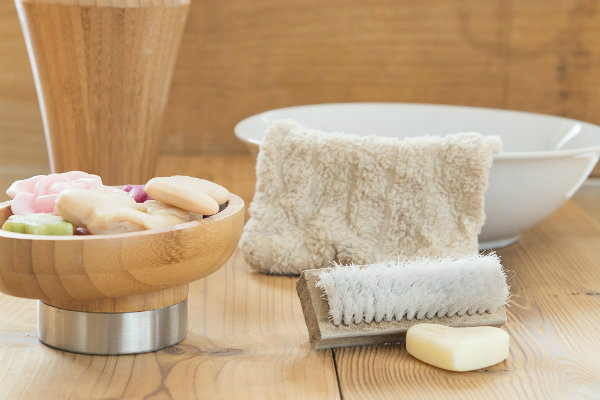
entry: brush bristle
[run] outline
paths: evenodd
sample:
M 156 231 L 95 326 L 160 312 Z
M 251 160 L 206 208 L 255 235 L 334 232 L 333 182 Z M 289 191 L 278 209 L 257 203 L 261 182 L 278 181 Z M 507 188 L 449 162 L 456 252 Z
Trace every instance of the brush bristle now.
M 378 263 L 365 266 L 352 265 L 346 266 L 336 265 L 321 272 L 316 286 L 323 290 L 329 305 L 329 313 L 334 325 L 367 322 L 365 323 L 406 319 L 408 320 L 468 314 L 491 312 L 506 304 L 509 295 L 509 291 L 499 258 L 494 253 L 486 255 L 476 254 L 468 257 L 436 260 L 422 259 L 405 262 L 392 262 Z

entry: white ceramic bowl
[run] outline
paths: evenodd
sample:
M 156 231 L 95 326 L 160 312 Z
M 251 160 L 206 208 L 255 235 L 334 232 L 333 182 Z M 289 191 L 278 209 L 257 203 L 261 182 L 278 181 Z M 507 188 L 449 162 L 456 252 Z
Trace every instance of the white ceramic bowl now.
M 258 114 L 243 120 L 235 126 L 235 135 L 246 143 L 255 156 L 267 126 L 274 120 L 290 118 L 308 127 L 329 131 L 340 131 L 353 134 L 364 135 L 372 134 L 400 138 L 425 134 L 438 135 L 461 132 L 479 132 L 485 135 L 500 135 L 504 144 L 504 151 L 494 157 L 485 200 L 486 222 L 479 236 L 480 249 L 503 247 L 517 240 L 521 233 L 534 226 L 559 208 L 581 185 L 590 173 L 597 161 L 600 153 L 600 127 L 592 124 L 566 118 L 522 112 L 458 106 L 393 103 L 342 103 L 301 106 L 278 109 Z

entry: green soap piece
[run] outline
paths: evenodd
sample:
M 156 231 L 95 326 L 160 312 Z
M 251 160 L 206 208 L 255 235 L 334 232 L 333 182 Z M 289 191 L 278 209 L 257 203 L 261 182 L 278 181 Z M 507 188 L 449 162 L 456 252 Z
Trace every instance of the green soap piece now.
M 60 236 L 69 235 L 73 235 L 74 229 L 73 225 L 65 221 L 59 216 L 42 213 L 34 213 L 36 214 L 18 215 L 13 215 L 9 217 L 3 225 L 2 230 L 26 234 L 47 235 L 55 235 Z

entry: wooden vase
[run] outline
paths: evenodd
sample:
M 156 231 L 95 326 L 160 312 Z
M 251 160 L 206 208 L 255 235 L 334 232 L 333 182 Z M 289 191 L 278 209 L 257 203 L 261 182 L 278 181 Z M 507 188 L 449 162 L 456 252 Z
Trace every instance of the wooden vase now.
M 167 100 L 172 75 L 191 0 L 15 0 L 31 63 L 43 120 L 51 167 L 54 172 L 81 170 L 100 175 L 106 184 L 144 182 L 153 176 L 160 143 L 159 125 Z

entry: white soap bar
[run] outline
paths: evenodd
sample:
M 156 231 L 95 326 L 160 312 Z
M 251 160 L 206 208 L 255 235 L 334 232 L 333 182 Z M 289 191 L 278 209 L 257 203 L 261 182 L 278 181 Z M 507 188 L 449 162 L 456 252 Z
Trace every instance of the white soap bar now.
M 409 354 L 422 361 L 440 368 L 453 371 L 470 371 L 494 365 L 506 359 L 509 353 L 509 336 L 503 329 L 488 326 L 478 327 L 454 328 L 438 324 L 422 323 L 411 326 L 408 330 L 406 336 L 406 348 Z
M 176 175 L 171 177 L 174 181 L 183 183 L 204 192 L 210 196 L 221 205 L 226 203 L 229 199 L 229 193 L 227 189 L 222 186 L 210 181 L 188 176 Z
M 219 203 L 199 186 L 186 181 L 180 177 L 156 177 L 148 181 L 144 188 L 148 195 L 155 199 L 182 209 L 205 215 L 212 215 L 218 213 L 219 209 Z

